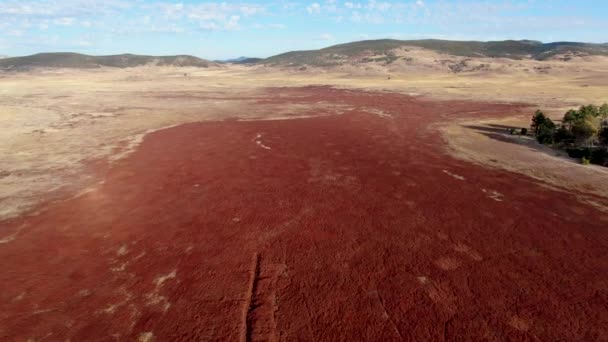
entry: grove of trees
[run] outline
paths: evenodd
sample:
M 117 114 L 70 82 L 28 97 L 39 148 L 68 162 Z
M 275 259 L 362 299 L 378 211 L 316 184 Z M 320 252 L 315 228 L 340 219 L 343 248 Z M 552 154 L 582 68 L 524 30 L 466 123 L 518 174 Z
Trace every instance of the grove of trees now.
M 601 106 L 590 105 L 582 106 L 577 110 L 570 110 L 565 113 L 560 123 L 555 123 L 539 109 L 533 114 L 531 127 L 539 143 L 544 144 L 553 145 L 565 149 L 571 157 L 580 158 L 584 164 L 591 163 L 608 166 L 608 103 Z

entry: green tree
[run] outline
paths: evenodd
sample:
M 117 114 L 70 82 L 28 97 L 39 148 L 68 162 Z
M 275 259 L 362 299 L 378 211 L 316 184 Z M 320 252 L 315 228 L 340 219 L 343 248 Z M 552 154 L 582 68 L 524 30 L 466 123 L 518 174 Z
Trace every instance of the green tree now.
M 604 103 L 599 109 L 599 115 L 601 119 L 600 126 L 603 127 L 607 127 L 608 125 L 608 103 Z
M 601 145 L 608 146 L 608 126 L 604 126 L 599 132 L 598 134 L 598 138 Z
M 599 109 L 599 114 L 601 118 L 605 120 L 608 119 L 608 103 L 604 103 Z
M 535 127 L 537 130 L 536 137 L 538 142 L 542 144 L 552 144 L 554 141 L 554 136 L 556 127 L 552 120 L 546 117 L 542 121 L 539 125 Z
M 581 116 L 579 112 L 576 110 L 568 110 L 570 111 L 566 112 L 563 118 L 562 122 L 563 124 L 568 126 L 569 130 L 575 122 L 579 121 Z
M 532 118 L 532 122 L 531 126 L 535 133 L 535 135 L 538 135 L 541 126 L 548 120 L 551 121 L 546 116 L 541 110 L 536 110 Z
M 557 143 L 567 143 L 565 144 L 573 143 L 575 139 L 570 129 L 565 126 L 562 126 L 556 130 L 554 136 L 554 142 Z
M 591 105 L 581 106 L 579 110 L 579 111 L 582 117 L 581 119 L 586 119 L 590 117 L 594 117 L 595 118 L 599 116 L 599 109 L 597 106 L 590 104 Z
M 591 138 L 597 133 L 597 129 L 590 120 L 580 121 L 575 123 L 572 127 L 571 131 L 574 137 L 578 143 L 588 143 Z

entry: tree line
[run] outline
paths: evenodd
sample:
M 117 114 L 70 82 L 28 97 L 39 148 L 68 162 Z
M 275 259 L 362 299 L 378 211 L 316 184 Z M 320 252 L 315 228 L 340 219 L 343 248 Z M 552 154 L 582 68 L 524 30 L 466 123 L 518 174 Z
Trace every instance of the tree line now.
M 533 114 L 531 127 L 538 142 L 542 144 L 551 145 L 567 150 L 569 156 L 576 158 L 580 158 L 585 165 L 591 163 L 608 166 L 608 103 L 601 106 L 591 105 L 582 106 L 578 109 L 573 109 L 566 112 L 563 117 L 560 123 L 554 123 L 543 111 L 538 110 Z

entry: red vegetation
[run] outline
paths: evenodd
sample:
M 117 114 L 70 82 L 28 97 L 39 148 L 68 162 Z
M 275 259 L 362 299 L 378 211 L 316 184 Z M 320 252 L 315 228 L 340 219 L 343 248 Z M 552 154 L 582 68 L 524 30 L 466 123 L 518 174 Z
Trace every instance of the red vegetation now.
M 0 340 L 40 339 L 81 341 L 148 338 L 160 341 L 185 340 L 307 340 L 314 341 L 401 340 L 608 340 L 608 235 L 606 215 L 520 175 L 484 168 L 451 158 L 444 152 L 438 132 L 429 127 L 436 121 L 479 114 L 500 116 L 519 110 L 518 106 L 463 102 L 435 102 L 387 93 L 366 93 L 320 87 L 272 90 L 269 100 L 288 103 L 324 101 L 342 103 L 358 108 L 341 115 L 278 121 L 226 121 L 188 124 L 150 134 L 136 152 L 100 175 L 106 182 L 80 197 L 45 205 L 38 214 L 3 223 L 2 237 L 16 233 L 13 240 L 0 244 Z M 392 117 L 367 113 L 362 108 L 380 109 Z

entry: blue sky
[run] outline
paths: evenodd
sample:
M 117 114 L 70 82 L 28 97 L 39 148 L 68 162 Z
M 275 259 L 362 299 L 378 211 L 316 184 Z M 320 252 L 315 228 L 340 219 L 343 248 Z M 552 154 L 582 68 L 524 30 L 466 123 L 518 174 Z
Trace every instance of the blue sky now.
M 388 38 L 401 39 L 433 38 L 463 40 L 533 39 L 543 41 L 563 41 L 608 42 L 608 1 L 524 0 L 463 0 L 343 1 L 339 0 L 301 1 L 280 0 L 272 1 L 215 2 L 190 0 L 0 0 L 0 55 L 16 56 L 51 51 L 71 51 L 92 54 L 105 54 L 130 53 L 159 55 L 190 54 L 210 59 L 219 59 L 246 56 L 263 57 L 292 50 L 314 49 L 355 40 Z

